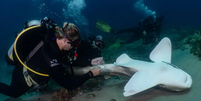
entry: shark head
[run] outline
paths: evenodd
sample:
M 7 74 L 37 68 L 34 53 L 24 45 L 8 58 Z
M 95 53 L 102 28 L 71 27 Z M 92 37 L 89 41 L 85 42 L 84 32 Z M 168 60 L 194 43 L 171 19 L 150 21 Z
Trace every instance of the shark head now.
M 177 91 L 181 91 L 190 88 L 192 84 L 192 80 L 191 76 L 176 66 L 172 64 L 171 63 L 171 54 L 172 56 L 171 42 L 169 38 L 165 37 L 158 44 L 151 52 L 149 58 L 154 62 L 149 62 L 138 60 L 131 59 L 127 54 L 123 54 L 117 58 L 116 62 L 113 64 L 125 67 L 130 68 L 130 70 L 136 71 L 136 72 L 127 83 L 124 88 L 124 92 L 123 95 L 126 96 L 130 96 L 141 92 L 151 88 L 155 86 L 159 85 L 170 90 Z

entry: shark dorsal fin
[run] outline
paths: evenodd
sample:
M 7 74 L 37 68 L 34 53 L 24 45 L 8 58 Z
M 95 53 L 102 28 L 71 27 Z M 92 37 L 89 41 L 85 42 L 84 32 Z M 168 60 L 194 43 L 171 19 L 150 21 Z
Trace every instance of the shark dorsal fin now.
M 172 51 L 171 46 L 171 42 L 169 38 L 166 37 L 162 39 L 158 44 L 152 51 L 150 54 L 150 56 L 149 56 L 152 61 L 157 62 L 165 61 L 166 62 L 171 63 L 171 56 L 172 52 L 171 54 Z
M 124 64 L 130 61 L 131 60 L 133 60 L 125 53 L 123 53 L 123 54 L 119 56 L 116 60 L 116 63 L 119 64 Z

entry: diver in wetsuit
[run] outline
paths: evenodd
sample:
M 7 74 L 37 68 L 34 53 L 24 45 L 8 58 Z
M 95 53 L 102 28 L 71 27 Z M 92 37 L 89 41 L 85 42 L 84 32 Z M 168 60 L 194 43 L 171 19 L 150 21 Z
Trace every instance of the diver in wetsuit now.
M 143 40 L 143 44 L 147 44 L 155 42 L 158 42 L 160 36 L 161 28 L 163 20 L 164 17 L 162 16 L 156 16 L 156 19 L 154 16 L 150 16 L 146 18 L 139 22 L 137 26 L 134 27 L 121 30 L 120 30 L 116 32 L 112 31 L 115 33 L 113 34 L 129 33 L 133 33 L 133 34 L 126 42 L 126 43 L 130 43 L 134 41 L 136 41 L 142 38 Z
M 103 39 L 104 38 L 100 35 L 95 36 L 91 35 L 92 36 L 86 36 L 85 40 L 82 40 L 78 47 L 77 48 L 77 58 L 73 62 L 73 66 L 76 66 L 83 67 L 95 65 L 104 64 L 104 61 L 102 55 L 101 57 L 101 52 L 105 45 Z M 98 60 L 101 62 L 99 64 L 95 64 L 98 63 L 93 61 L 95 61 Z
M 143 44 L 148 44 L 158 42 L 160 35 L 162 25 L 164 16 L 154 16 L 152 15 L 148 17 L 138 23 L 138 25 L 130 28 L 124 29 L 117 31 L 117 32 L 113 29 L 106 23 L 100 20 L 96 22 L 96 27 L 101 30 L 108 33 L 117 34 L 127 33 L 131 33 L 133 34 L 126 42 L 126 43 L 130 43 L 134 41 L 136 41 L 142 38 L 143 40 Z
M 32 88 L 47 84 L 50 77 L 57 83 L 61 86 L 69 90 L 72 90 L 80 86 L 84 83 L 89 79 L 95 76 L 99 75 L 99 68 L 95 68 L 87 73 L 81 76 L 74 76 L 67 74 L 63 65 L 67 60 L 65 59 L 70 59 L 68 55 L 72 52 L 72 54 L 74 49 L 80 41 L 80 35 L 79 30 L 74 24 L 70 23 L 64 23 L 63 27 L 59 28 L 53 20 L 44 18 L 41 22 L 41 26 L 33 26 L 24 30 L 24 31 L 19 34 L 15 41 L 14 50 L 11 55 L 16 67 L 14 69 L 12 76 L 12 81 L 10 85 L 5 84 L 0 82 L 0 93 L 8 96 L 17 98 L 24 94 Z

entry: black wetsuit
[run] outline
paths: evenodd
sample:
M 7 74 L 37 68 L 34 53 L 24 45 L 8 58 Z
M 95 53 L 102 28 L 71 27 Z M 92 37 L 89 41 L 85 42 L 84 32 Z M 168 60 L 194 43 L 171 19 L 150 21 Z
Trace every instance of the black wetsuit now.
M 98 57 L 101 57 L 101 50 L 98 48 L 94 48 L 92 47 L 92 43 L 85 40 L 82 40 L 80 44 L 77 49 L 77 55 L 78 55 L 76 60 L 73 62 L 73 66 L 77 66 L 82 67 L 91 66 L 91 60 Z
M 126 43 L 130 43 L 134 41 L 136 41 L 142 38 L 143 38 L 143 42 L 144 44 L 148 44 L 154 42 L 155 37 L 156 38 L 159 38 L 161 30 L 162 23 L 163 19 L 163 17 L 156 17 L 156 19 L 153 18 L 153 16 L 150 16 L 148 17 L 140 22 L 139 21 L 138 25 L 133 27 L 121 30 L 116 32 L 115 34 L 127 33 L 131 33 L 133 34 L 126 42 Z M 143 31 L 146 31 L 147 35 L 145 36 L 143 35 Z M 152 33 L 155 32 L 155 34 Z
M 93 77 L 93 75 L 91 71 L 87 73 L 82 76 L 74 76 L 68 75 L 65 71 L 65 69 L 62 64 L 63 60 L 62 61 L 63 58 L 67 53 L 63 51 L 60 50 L 56 43 L 56 40 L 54 39 L 49 39 L 47 40 L 46 40 L 42 47 L 31 57 L 29 61 L 27 61 L 27 66 L 36 71 L 42 73 L 48 74 L 50 76 L 48 77 L 40 76 L 29 71 L 29 75 L 40 85 L 47 84 L 49 77 L 51 78 L 57 83 L 61 86 L 69 90 L 72 90 L 80 86 L 85 82 L 92 77 Z M 19 97 L 24 94 L 29 90 L 32 88 L 27 85 L 23 75 L 23 70 L 22 66 L 18 61 L 14 53 L 14 61 L 18 62 L 17 63 L 16 67 L 14 69 L 12 76 L 12 81 L 10 85 L 7 85 L 3 83 L 0 83 L 0 93 L 12 97 Z M 27 49 L 22 49 L 25 50 Z M 26 57 L 28 56 L 23 56 Z

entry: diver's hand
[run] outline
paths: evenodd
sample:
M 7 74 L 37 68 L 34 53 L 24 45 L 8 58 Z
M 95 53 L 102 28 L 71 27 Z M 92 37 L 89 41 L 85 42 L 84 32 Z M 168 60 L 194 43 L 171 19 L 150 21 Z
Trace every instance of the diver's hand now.
M 95 68 L 90 71 L 93 73 L 93 76 L 96 76 L 100 74 L 101 69 L 99 68 Z
M 104 64 L 104 62 L 103 57 L 97 57 L 99 58 L 95 58 L 91 60 L 91 65 L 97 65 Z

